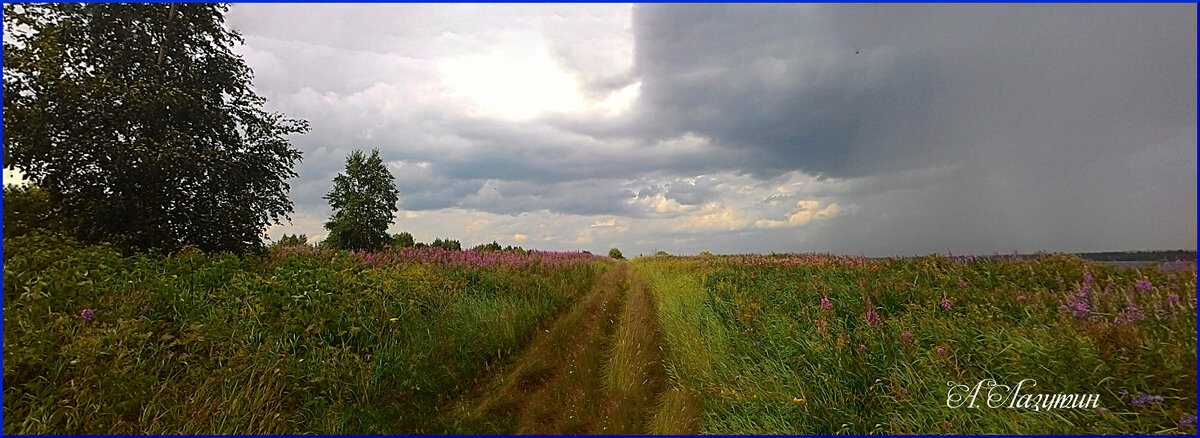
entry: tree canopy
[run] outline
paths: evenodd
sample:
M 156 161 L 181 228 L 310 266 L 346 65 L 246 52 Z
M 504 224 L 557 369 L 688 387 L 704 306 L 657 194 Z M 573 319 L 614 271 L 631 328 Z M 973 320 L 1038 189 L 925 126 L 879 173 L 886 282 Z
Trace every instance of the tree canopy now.
M 333 189 L 325 197 L 333 211 L 332 217 L 324 226 L 330 232 L 324 244 L 333 248 L 347 249 L 377 250 L 395 241 L 387 233 L 387 229 L 394 221 L 394 215 L 397 210 L 398 192 L 395 187 L 393 174 L 389 173 L 376 148 L 368 158 L 361 150 L 355 150 L 347 157 L 345 173 L 335 176 Z
M 302 154 L 289 143 L 287 135 L 306 132 L 308 123 L 263 110 L 264 100 L 251 87 L 252 71 L 232 47 L 243 42 L 239 34 L 224 26 L 225 4 L 4 4 L 3 100 L 4 166 L 20 169 L 31 182 L 45 190 L 57 214 L 79 219 L 74 232 L 87 241 L 108 241 L 126 248 L 176 248 L 188 244 L 202 249 L 240 251 L 261 247 L 266 227 L 288 218 L 293 208 L 287 182 Z

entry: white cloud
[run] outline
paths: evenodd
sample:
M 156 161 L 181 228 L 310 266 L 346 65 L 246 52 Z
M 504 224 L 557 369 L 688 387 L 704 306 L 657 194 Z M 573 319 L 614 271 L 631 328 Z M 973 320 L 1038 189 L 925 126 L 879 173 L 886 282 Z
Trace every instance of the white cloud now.
M 836 203 L 831 203 L 822 208 L 817 200 L 801 200 L 796 205 L 798 209 L 794 211 L 788 216 L 786 220 L 778 220 L 760 219 L 755 222 L 755 226 L 759 228 L 772 228 L 791 227 L 804 225 L 813 220 L 817 220 L 830 218 L 839 214 L 843 209 Z

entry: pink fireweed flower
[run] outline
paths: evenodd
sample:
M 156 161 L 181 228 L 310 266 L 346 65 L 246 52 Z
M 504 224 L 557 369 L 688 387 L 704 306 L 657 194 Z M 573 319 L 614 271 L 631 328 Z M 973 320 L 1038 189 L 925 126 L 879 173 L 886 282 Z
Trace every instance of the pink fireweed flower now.
M 1168 304 L 1172 306 L 1176 306 L 1180 304 L 1180 299 L 1179 295 L 1175 293 L 1172 293 L 1167 296 L 1167 300 Z
M 828 298 L 827 297 L 823 297 L 820 301 L 820 305 L 823 309 L 827 311 L 831 310 L 832 307 L 830 302 Z
M 81 319 L 86 322 L 92 322 L 95 318 L 95 313 L 93 309 L 88 308 L 82 310 L 80 314 Z
M 1134 287 L 1139 291 L 1143 292 L 1151 290 L 1154 286 L 1148 279 L 1144 277 L 1144 278 L 1139 280 L 1135 282 Z
M 1115 317 L 1113 322 L 1118 325 L 1123 325 L 1136 322 L 1142 319 L 1142 314 L 1139 308 L 1134 303 L 1129 303 L 1123 312 Z
M 1078 297 L 1068 302 L 1069 308 L 1073 310 L 1073 313 L 1076 318 L 1083 318 L 1087 316 L 1091 313 L 1091 307 L 1089 302 L 1085 299 L 1083 299 Z
M 952 304 L 949 299 L 943 298 L 940 303 L 940 305 L 943 309 L 947 310 L 951 310 L 952 308 Z
M 869 325 L 873 326 L 878 324 L 880 321 L 880 317 L 878 313 L 873 310 L 867 310 L 865 317 Z
M 1094 278 L 1093 274 L 1089 271 L 1085 271 L 1083 275 L 1083 280 L 1085 284 L 1093 284 L 1094 282 Z
M 912 337 L 913 336 L 911 332 L 907 331 L 903 332 L 901 336 L 904 341 L 910 341 Z

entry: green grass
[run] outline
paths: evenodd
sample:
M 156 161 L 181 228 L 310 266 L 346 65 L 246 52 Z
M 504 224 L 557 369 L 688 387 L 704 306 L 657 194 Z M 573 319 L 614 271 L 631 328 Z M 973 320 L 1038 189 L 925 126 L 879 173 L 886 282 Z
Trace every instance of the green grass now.
M 479 399 L 551 414 L 579 405 L 587 407 L 587 423 L 629 432 L 757 434 L 1042 433 L 1196 433 L 1179 420 L 1196 412 L 1196 266 L 1192 261 L 1173 268 L 1126 269 L 1056 254 L 1027 260 L 959 260 L 940 257 L 874 260 L 821 256 L 644 257 L 627 263 L 600 258 L 584 264 L 542 265 L 425 263 L 390 254 L 377 259 L 346 252 L 283 249 L 260 257 L 183 251 L 172 255 L 122 254 L 106 246 L 86 246 L 60 236 L 36 234 L 4 238 L 4 433 L 375 434 L 493 430 L 469 417 Z M 1009 385 L 1036 378 L 1035 393 L 1097 393 L 1102 409 L 1033 410 L 946 407 L 948 381 L 972 385 L 985 378 Z M 552 420 L 534 415 L 497 422 L 496 430 L 538 423 Z M 1134 406 L 1134 396 L 1161 395 L 1163 403 Z M 557 378 L 540 382 L 537 370 L 558 365 Z M 83 309 L 94 309 L 95 320 L 81 318 Z M 1087 313 L 1071 307 L 1086 301 Z M 1139 291 L 1139 279 L 1153 286 Z
M 940 257 L 871 261 L 820 256 L 776 257 L 655 257 L 636 259 L 634 268 L 653 288 L 670 352 L 668 370 L 672 389 L 703 397 L 700 432 L 729 434 L 1026 433 L 1195 433 L 1195 428 L 1178 425 L 1182 416 L 1196 413 L 1196 290 L 1194 262 L 1181 270 L 1123 269 L 1064 256 L 1046 256 L 1027 261 L 985 260 L 967 263 Z M 948 381 L 971 384 L 988 377 L 1009 386 L 1029 377 L 1037 380 L 1036 393 L 1099 393 L 1101 409 L 1028 410 L 947 408 Z M 1071 308 L 1063 308 L 1084 284 L 1084 271 L 1094 274 L 1089 313 L 1077 318 Z M 1131 398 L 1142 393 L 1164 396 L 1164 404 L 1134 407 Z M 1139 308 L 1143 318 L 1131 323 L 1113 322 L 1132 304 Z M 1134 282 L 1146 276 L 1155 288 L 1137 292 Z M 877 325 L 867 323 L 868 308 L 881 316 Z M 828 297 L 833 309 L 823 310 L 821 298 Z M 1170 293 L 1181 297 L 1178 305 L 1168 303 Z M 944 298 L 952 305 L 948 310 L 939 305 Z
M 238 434 L 435 432 L 437 409 L 474 386 L 533 339 L 540 325 L 547 323 L 591 284 L 609 262 L 558 268 L 516 267 L 456 268 L 407 263 L 372 269 L 353 253 L 249 257 L 185 251 L 171 256 L 136 255 L 125 257 L 105 246 L 84 246 L 62 237 L 35 235 L 4 239 L 4 433 L 191 433 Z M 94 309 L 95 319 L 89 322 L 79 317 L 82 309 Z

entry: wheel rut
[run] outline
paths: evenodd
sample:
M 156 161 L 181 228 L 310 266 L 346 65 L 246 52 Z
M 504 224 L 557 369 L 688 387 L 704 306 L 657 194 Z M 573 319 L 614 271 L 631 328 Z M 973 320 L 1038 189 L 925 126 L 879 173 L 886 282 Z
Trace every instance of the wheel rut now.
M 688 434 L 695 425 L 684 424 L 663 428 L 664 419 L 672 405 L 671 391 L 665 391 L 667 380 L 663 361 L 666 355 L 654 301 L 646 287 L 626 262 L 620 261 L 600 277 L 592 291 L 536 338 L 525 352 L 473 397 L 462 402 L 457 410 L 463 417 L 455 429 L 464 433 L 522 434 L 635 434 L 671 432 Z

